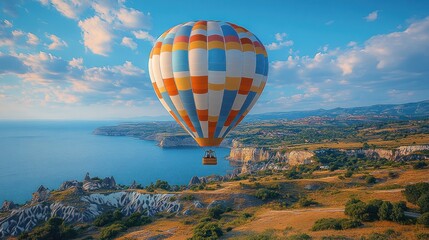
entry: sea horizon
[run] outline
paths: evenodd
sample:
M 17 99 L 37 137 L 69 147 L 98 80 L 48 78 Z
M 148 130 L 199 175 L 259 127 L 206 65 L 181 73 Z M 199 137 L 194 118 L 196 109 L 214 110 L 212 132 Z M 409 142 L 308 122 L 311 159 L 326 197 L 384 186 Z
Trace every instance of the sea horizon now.
M 88 171 L 92 177 L 97 176 L 101 178 L 113 176 L 118 184 L 129 185 L 135 180 L 140 184 L 147 185 L 159 179 L 167 181 L 171 184 L 183 185 L 188 183 L 193 176 L 222 175 L 230 173 L 233 168 L 225 158 L 229 153 L 229 148 L 216 148 L 219 159 L 217 166 L 202 166 L 201 160 L 204 150 L 197 147 L 173 148 L 160 148 L 155 141 L 150 141 L 129 137 L 98 136 L 91 133 L 95 128 L 103 126 L 111 126 L 130 121 L 68 120 L 0 120 L 0 141 L 2 152 L 2 156 L 0 160 L 0 202 L 6 200 L 21 204 L 31 199 L 31 195 L 41 184 L 52 190 L 59 188 L 62 182 L 69 180 L 75 180 L 82 181 Z

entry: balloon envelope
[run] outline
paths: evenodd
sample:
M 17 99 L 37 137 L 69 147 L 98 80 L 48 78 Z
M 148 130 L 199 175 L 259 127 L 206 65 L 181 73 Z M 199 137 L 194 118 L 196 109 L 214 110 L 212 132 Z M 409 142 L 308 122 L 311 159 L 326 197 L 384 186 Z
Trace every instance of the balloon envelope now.
M 150 54 L 149 65 L 149 71 L 152 84 L 157 96 L 162 104 L 171 115 L 196 141 L 201 146 L 218 146 L 226 135 L 245 117 L 256 102 L 265 86 L 268 72 L 268 58 L 264 46 L 256 36 L 244 28 L 231 23 L 218 21 L 193 21 L 178 25 L 164 32 L 157 40 Z

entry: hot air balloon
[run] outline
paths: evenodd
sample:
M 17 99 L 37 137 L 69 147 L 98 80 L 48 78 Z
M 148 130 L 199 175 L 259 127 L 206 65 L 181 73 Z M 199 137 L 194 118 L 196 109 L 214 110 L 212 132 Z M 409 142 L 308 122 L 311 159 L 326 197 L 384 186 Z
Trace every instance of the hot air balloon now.
M 219 146 L 226 135 L 240 123 L 254 105 L 262 92 L 266 83 L 268 71 L 268 60 L 267 53 L 261 41 L 253 34 L 244 28 L 228 22 L 216 21 L 193 21 L 180 24 L 166 31 L 158 38 L 151 51 L 148 65 L 151 82 L 158 98 L 163 106 L 180 125 L 202 147 Z M 214 151 L 208 150 L 203 158 L 203 164 L 215 165 L 217 161 Z

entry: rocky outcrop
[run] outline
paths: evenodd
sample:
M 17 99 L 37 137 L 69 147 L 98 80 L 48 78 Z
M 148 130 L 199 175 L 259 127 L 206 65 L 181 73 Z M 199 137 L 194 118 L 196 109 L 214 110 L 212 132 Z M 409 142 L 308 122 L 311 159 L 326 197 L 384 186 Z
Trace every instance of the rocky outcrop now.
M 193 176 L 195 177 L 192 177 L 188 185 L 188 186 L 197 185 L 201 184 L 201 182 L 198 176 Z
M 2 205 L 0 209 L 0 212 L 5 212 L 10 211 L 18 207 L 14 202 L 5 200 Z
M 33 193 L 32 196 L 31 204 L 35 204 L 46 200 L 48 199 L 50 195 L 50 191 L 42 185 L 41 185 L 36 192 Z
M 77 181 L 78 180 L 70 180 L 72 181 L 67 181 L 63 182 L 58 190 L 63 191 L 74 187 L 79 188 L 83 187 L 82 186 L 82 183 Z
M 113 176 L 104 178 L 105 179 L 94 178 L 90 178 L 89 173 L 87 173 L 85 177 L 83 182 L 82 189 L 86 191 L 102 190 L 111 189 L 117 189 L 116 181 L 115 180 Z
M 382 159 L 382 158 L 393 161 L 408 160 L 417 160 L 426 159 L 425 155 L 417 155 L 414 153 L 421 151 L 429 150 L 429 145 L 415 145 L 413 146 L 401 146 L 397 148 L 393 149 L 383 149 L 379 148 L 371 149 L 366 149 L 344 150 L 340 150 L 351 156 L 364 156 L 370 159 Z M 324 150 L 319 150 L 322 151 Z
M 312 159 L 315 155 L 315 153 L 311 151 L 306 151 L 302 150 L 304 151 L 292 151 L 285 153 L 285 158 L 287 162 L 290 166 L 300 165 L 304 164 L 308 164 L 312 163 Z
M 15 236 L 25 231 L 29 231 L 40 223 L 45 221 L 51 217 L 59 217 L 63 219 L 68 223 L 90 222 L 94 219 L 106 209 L 118 208 L 126 217 L 135 212 L 146 212 L 151 216 L 161 211 L 172 212 L 179 212 L 181 209 L 181 205 L 178 200 L 171 201 L 173 194 L 144 194 L 136 192 L 117 192 L 108 194 L 91 194 L 86 196 L 82 196 L 77 202 L 67 204 L 59 202 L 52 202 L 46 201 L 33 205 L 25 205 L 18 209 L 14 210 L 6 217 L 0 220 L 0 239 L 10 235 Z

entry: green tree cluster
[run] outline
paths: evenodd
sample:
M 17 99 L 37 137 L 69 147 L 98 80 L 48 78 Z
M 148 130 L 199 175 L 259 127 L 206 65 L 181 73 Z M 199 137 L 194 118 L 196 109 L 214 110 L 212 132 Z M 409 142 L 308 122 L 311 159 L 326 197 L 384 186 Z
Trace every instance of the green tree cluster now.
M 78 232 L 71 227 L 66 225 L 63 219 L 57 217 L 53 217 L 46 222 L 42 225 L 35 228 L 30 232 L 24 233 L 19 236 L 18 239 L 27 240 L 38 240 L 42 239 L 47 240 L 56 240 L 61 239 L 66 240 L 75 238 Z
M 392 203 L 388 201 L 377 200 L 373 200 L 367 203 L 357 199 L 351 199 L 346 203 L 345 208 L 345 214 L 351 217 L 356 220 L 361 221 L 370 221 L 385 220 L 397 222 L 405 222 L 406 218 L 404 213 L 406 209 L 406 204 L 403 202 Z
M 408 201 L 419 206 L 420 208 L 421 213 L 429 212 L 429 183 L 422 182 L 420 183 L 412 184 L 406 186 L 404 191 L 403 192 L 407 200 Z

